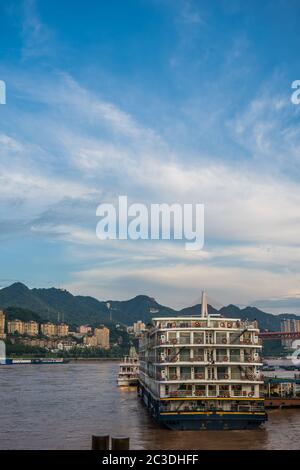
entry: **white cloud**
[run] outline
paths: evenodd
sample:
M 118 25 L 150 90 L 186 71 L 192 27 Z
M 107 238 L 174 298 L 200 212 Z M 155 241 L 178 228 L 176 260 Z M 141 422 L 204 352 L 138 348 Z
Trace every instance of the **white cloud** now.
M 22 215 L 31 214 L 30 225 L 33 235 L 62 241 L 79 260 L 88 260 L 92 269 L 75 270 L 70 286 L 78 291 L 97 293 L 98 285 L 102 286 L 102 297 L 118 297 L 119 290 L 126 296 L 133 295 L 142 284 L 161 292 L 162 302 L 175 304 L 171 289 L 175 289 L 179 299 L 186 302 L 188 295 L 194 296 L 204 286 L 225 302 L 230 300 L 242 303 L 252 298 L 271 296 L 277 292 L 284 293 L 297 288 L 299 269 L 300 190 L 297 183 L 275 171 L 268 176 L 257 162 L 260 154 L 272 154 L 274 146 L 272 137 L 280 125 L 278 114 L 275 119 L 265 120 L 269 102 L 257 101 L 250 106 L 250 110 L 231 123 L 231 130 L 236 139 L 257 157 L 243 163 L 222 159 L 221 149 L 218 159 L 200 155 L 192 160 L 183 161 L 183 155 L 172 153 L 162 137 L 113 103 L 108 103 L 64 74 L 37 84 L 23 77 L 16 78 L 16 86 L 29 99 L 42 106 L 34 113 L 27 111 L 22 113 L 13 135 L 4 129 L 0 137 L 1 204 L 8 213 L 17 199 L 23 203 Z M 125 242 L 106 243 L 100 246 L 93 229 L 97 222 L 95 211 L 99 202 L 111 202 L 124 193 L 128 194 L 130 202 L 205 203 L 206 245 L 200 254 L 185 253 L 183 246 L 167 243 L 132 244 Z M 290 126 L 286 133 L 289 144 L 288 151 L 295 157 L 298 133 Z M 287 112 L 283 101 L 277 100 L 271 104 L 271 113 Z M 66 201 L 73 200 L 79 208 L 76 212 Z M 105 264 L 105 270 L 97 268 L 101 259 Z

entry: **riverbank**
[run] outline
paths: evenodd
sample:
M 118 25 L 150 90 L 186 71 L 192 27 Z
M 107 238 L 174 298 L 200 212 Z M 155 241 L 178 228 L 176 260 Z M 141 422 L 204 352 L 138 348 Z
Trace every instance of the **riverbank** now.
M 119 362 L 123 359 L 119 357 L 114 358 L 108 357 L 76 357 L 72 358 L 69 357 L 65 358 L 68 362 L 86 362 L 84 363 L 91 362 Z M 59 356 L 54 356 L 56 355 L 49 356 L 35 356 L 21 355 L 19 356 L 13 356 L 6 358 L 9 359 L 16 359 L 20 360 L 24 359 L 29 360 L 35 360 L 38 358 L 48 359 L 53 358 L 57 359 L 61 357 Z

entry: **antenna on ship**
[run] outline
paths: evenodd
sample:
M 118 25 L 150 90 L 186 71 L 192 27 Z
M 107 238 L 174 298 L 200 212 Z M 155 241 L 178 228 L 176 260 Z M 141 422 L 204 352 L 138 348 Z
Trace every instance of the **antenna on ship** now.
M 208 317 L 208 309 L 207 296 L 205 292 L 206 291 L 202 291 L 202 295 L 201 310 L 201 317 Z

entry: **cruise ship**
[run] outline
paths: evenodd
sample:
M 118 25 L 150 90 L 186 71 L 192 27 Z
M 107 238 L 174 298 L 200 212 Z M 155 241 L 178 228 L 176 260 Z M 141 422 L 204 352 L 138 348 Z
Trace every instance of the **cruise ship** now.
M 264 382 L 260 370 L 262 363 L 260 358 L 261 344 L 257 322 L 244 321 L 232 318 L 224 318 L 219 315 L 208 314 L 207 296 L 203 292 L 202 299 L 201 312 L 200 316 L 154 318 L 140 341 L 139 395 L 155 420 L 167 428 L 174 430 L 210 430 L 255 429 L 268 419 L 264 407 L 263 386 Z

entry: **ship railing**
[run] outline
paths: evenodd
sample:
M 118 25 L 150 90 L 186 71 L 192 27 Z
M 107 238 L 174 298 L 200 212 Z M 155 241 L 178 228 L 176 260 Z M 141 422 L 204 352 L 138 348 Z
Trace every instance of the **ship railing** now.
M 222 391 L 220 391 L 218 396 L 221 398 L 230 398 L 230 392 Z
M 191 344 L 191 339 L 189 338 L 178 338 L 180 339 L 176 342 L 179 344 Z
M 205 380 L 205 373 L 203 372 L 204 373 L 199 372 L 195 372 L 194 375 L 194 379 L 197 380 Z
M 205 360 L 204 356 L 193 356 L 195 357 L 191 358 L 191 361 L 194 362 L 205 362 Z
M 248 380 L 253 381 L 257 381 L 261 380 L 260 376 L 256 376 L 253 372 L 253 374 L 246 374 L 242 376 L 241 380 L 250 381 Z
M 191 373 L 181 373 L 180 376 L 179 380 L 191 380 L 192 376 L 191 377 Z
M 230 359 L 227 355 L 223 356 L 225 355 L 218 355 L 217 353 L 216 360 L 218 362 L 225 362 L 223 363 L 229 362 L 229 358 L 231 361 L 231 357 Z
M 242 362 L 241 356 L 235 355 L 230 355 L 229 359 L 231 363 L 232 362 Z
M 157 359 L 157 362 L 161 363 L 172 362 L 177 362 L 178 360 L 178 356 L 162 356 L 164 357 L 159 356 Z
M 168 405 L 164 404 L 161 408 L 160 412 L 168 412 L 175 411 L 179 413 L 182 412 L 201 412 L 205 411 L 210 412 L 244 412 L 263 412 L 265 407 L 259 407 L 248 405 L 240 405 L 242 406 L 231 404 L 230 406 L 227 402 L 226 406 L 215 405 L 213 406 L 209 404 L 200 404 L 198 405 L 185 403 L 184 407 L 180 408 L 179 410 L 175 408 L 169 404 Z
M 217 380 L 228 380 L 230 378 L 229 375 L 230 374 L 224 373 L 218 373 L 217 376 Z
M 255 395 L 251 392 L 239 391 L 235 391 L 220 390 L 217 395 L 216 391 L 209 390 L 207 395 L 204 390 L 194 390 L 196 391 L 189 390 L 177 390 L 170 390 L 168 394 L 165 395 L 165 398 L 186 397 L 198 397 L 221 398 L 229 398 L 233 399 L 240 398 L 248 398 L 250 401 Z M 263 407 L 263 405 L 257 404 L 251 406 Z M 260 395 L 260 398 L 264 399 L 264 395 Z
M 238 373 L 235 373 L 231 372 L 231 380 L 242 380 L 242 375 Z
M 234 390 L 231 392 L 233 397 L 242 397 L 244 398 L 248 397 L 249 399 L 253 397 L 254 395 L 254 393 L 252 392 L 248 392 L 244 390 Z
M 169 394 L 170 397 L 188 397 L 193 396 L 193 392 L 190 390 L 179 390 L 175 391 L 170 391 Z
M 256 357 L 250 355 L 246 355 L 244 358 L 245 363 L 246 362 L 253 363 L 259 363 L 261 362 L 261 358 L 259 357 L 260 356 Z

